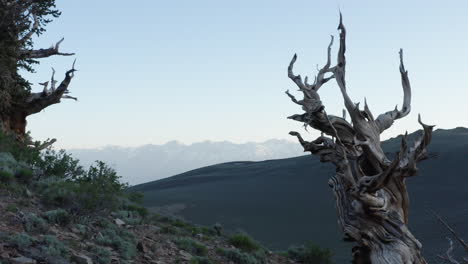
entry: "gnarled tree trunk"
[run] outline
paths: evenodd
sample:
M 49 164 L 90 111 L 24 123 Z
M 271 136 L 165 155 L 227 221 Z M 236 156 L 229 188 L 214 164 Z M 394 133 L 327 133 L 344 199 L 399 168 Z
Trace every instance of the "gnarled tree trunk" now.
M 331 47 L 333 43 L 333 35 L 328 50 L 327 64 L 317 73 L 314 83 L 308 84 L 307 76 L 303 81 L 300 75 L 293 75 L 293 65 L 298 57 L 294 56 L 288 68 L 288 76 L 298 87 L 305 97 L 299 101 L 287 91 L 286 92 L 293 102 L 301 106 L 305 113 L 291 116 L 288 118 L 301 122 L 322 132 L 322 136 L 310 142 L 304 140 L 298 132 L 289 132 L 297 138 L 305 150 L 319 156 L 322 162 L 332 162 L 336 167 L 336 174 L 328 182 L 334 192 L 340 225 L 346 240 L 356 243 L 352 251 L 353 263 L 360 264 L 366 263 L 379 264 L 422 264 L 426 263 L 421 253 L 421 244 L 412 234 L 407 227 L 408 221 L 409 199 L 405 181 L 407 177 L 416 175 L 417 171 L 416 163 L 427 158 L 426 146 L 430 143 L 433 126 L 426 125 L 419 121 L 423 128 L 423 135 L 409 148 L 406 134 L 403 138 L 400 150 L 391 161 L 381 148 L 380 134 L 392 125 L 394 121 L 410 114 L 411 90 L 407 72 L 403 64 L 403 53 L 400 49 L 400 70 L 404 95 L 403 105 L 401 109 L 397 109 L 384 113 L 375 118 L 365 102 L 363 111 L 359 109 L 359 104 L 355 104 L 348 95 L 345 79 L 345 68 L 346 32 L 340 13 L 340 22 L 338 28 L 340 32 L 340 44 L 336 66 L 331 67 Z M 318 94 L 319 88 L 331 79 L 335 79 L 341 91 L 346 109 L 352 122 L 346 120 L 345 113 L 340 117 L 327 114 Z

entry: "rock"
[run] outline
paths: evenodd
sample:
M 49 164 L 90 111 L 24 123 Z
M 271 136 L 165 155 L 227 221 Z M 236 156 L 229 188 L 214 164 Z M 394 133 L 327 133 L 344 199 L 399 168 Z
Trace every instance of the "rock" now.
M 21 256 L 19 257 L 18 257 L 10 259 L 10 263 L 15 264 L 35 264 L 37 263 L 36 260 L 22 256 Z
M 180 256 L 181 254 L 182 259 L 187 260 L 187 261 L 191 260 L 192 256 L 191 254 L 185 251 L 181 250 L 179 252 Z
M 203 239 L 204 235 L 203 237 L 203 234 L 199 233 L 194 236 L 198 239 Z
M 126 224 L 125 223 L 123 220 L 122 220 L 118 218 L 117 217 L 114 221 L 116 225 L 118 225 L 120 227 Z
M 73 254 L 71 258 L 72 261 L 78 264 L 93 264 L 92 259 L 84 255 L 80 254 Z

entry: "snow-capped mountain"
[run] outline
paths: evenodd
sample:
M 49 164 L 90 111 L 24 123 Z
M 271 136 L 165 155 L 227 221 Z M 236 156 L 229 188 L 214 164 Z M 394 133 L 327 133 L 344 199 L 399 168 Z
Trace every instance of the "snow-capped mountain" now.
M 154 145 L 150 144 L 137 147 L 130 147 L 108 146 L 96 149 L 69 149 L 68 152 L 81 161 L 81 165 L 88 166 L 96 160 L 101 160 L 107 163 L 117 170 L 118 174 L 122 176 L 122 181 L 130 183 L 132 185 L 155 180 L 167 177 L 193 169 L 201 167 L 225 162 L 236 161 L 256 161 L 294 157 L 299 156 L 304 154 L 301 147 L 298 143 L 285 140 L 272 139 L 261 143 L 251 142 L 242 144 L 238 144 L 226 141 L 220 142 L 207 141 L 186 145 L 176 141 L 171 141 L 161 145 Z

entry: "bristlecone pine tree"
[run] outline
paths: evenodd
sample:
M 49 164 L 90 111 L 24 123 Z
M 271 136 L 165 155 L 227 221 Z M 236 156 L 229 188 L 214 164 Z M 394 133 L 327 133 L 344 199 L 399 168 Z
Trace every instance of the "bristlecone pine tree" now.
M 55 7 L 55 0 L 0 0 L 0 125 L 0 129 L 8 133 L 14 133 L 20 140 L 28 140 L 26 133 L 26 118 L 30 115 L 34 114 L 53 104 L 59 103 L 62 98 L 77 99 L 68 95 L 68 87 L 75 71 L 74 67 L 67 71 L 64 80 L 57 86 L 54 77 L 55 72 L 53 68 L 51 80 L 41 83 L 43 90 L 37 93 L 31 92 L 31 84 L 20 75 L 21 70 L 34 72 L 32 66 L 38 63 L 37 59 L 58 55 L 69 56 L 74 53 L 60 53 L 59 47 L 63 39 L 51 47 L 44 49 L 34 49 L 32 39 L 34 35 L 40 36 L 45 30 L 45 26 L 54 18 L 58 17 L 60 13 Z M 50 145 L 54 141 L 46 142 L 44 146 Z
M 305 77 L 304 82 L 300 75 L 294 75 L 292 68 L 298 56 L 294 56 L 288 68 L 288 76 L 297 85 L 305 98 L 298 100 L 286 90 L 286 93 L 293 102 L 301 106 L 305 113 L 291 116 L 288 118 L 301 122 L 322 132 L 322 136 L 311 142 L 305 141 L 298 132 L 290 132 L 290 134 L 297 137 L 304 150 L 319 156 L 322 162 L 332 162 L 336 167 L 336 174 L 328 182 L 335 195 L 340 227 L 344 233 L 345 240 L 355 242 L 352 252 L 353 263 L 392 264 L 422 264 L 426 262 L 421 253 L 421 244 L 407 228 L 408 221 L 409 199 L 405 179 L 417 174 L 416 164 L 428 157 L 426 149 L 430 142 L 433 126 L 426 125 L 419 121 L 423 128 L 423 135 L 413 143 L 413 147 L 408 147 L 407 134 L 402 138 L 401 149 L 392 160 L 387 157 L 381 147 L 380 134 L 391 126 L 395 120 L 404 117 L 410 113 L 411 90 L 407 72 L 403 63 L 403 53 L 400 49 L 400 70 L 404 95 L 402 108 L 386 112 L 375 118 L 365 102 L 363 111 L 359 109 L 359 104 L 354 103 L 348 94 L 345 79 L 345 68 L 346 32 L 340 13 L 340 22 L 338 27 L 340 38 L 340 45 L 335 66 L 331 67 L 331 47 L 333 43 L 333 35 L 328 48 L 327 64 L 319 70 L 314 82 L 310 85 Z M 341 91 L 346 109 L 352 122 L 347 121 L 343 110 L 343 117 L 328 115 L 318 93 L 320 87 L 331 79 L 335 79 Z

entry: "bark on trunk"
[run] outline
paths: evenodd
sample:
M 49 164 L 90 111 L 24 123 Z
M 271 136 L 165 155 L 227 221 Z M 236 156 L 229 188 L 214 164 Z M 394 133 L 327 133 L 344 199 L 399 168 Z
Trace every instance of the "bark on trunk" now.
M 426 125 L 419 121 L 423 128 L 422 136 L 415 141 L 412 147 L 408 147 L 407 136 L 403 136 L 400 150 L 391 161 L 381 147 L 380 134 L 392 125 L 394 121 L 410 114 L 411 90 L 407 72 L 403 63 L 403 53 L 400 49 L 400 71 L 404 95 L 402 108 L 389 111 L 374 118 L 366 102 L 363 110 L 359 110 L 359 104 L 355 104 L 348 94 L 345 80 L 346 52 L 346 32 L 340 13 L 340 22 L 338 28 L 340 32 L 340 44 L 336 66 L 331 67 L 331 47 L 333 43 L 333 35 L 328 50 L 327 63 L 318 73 L 313 84 L 309 84 L 307 77 L 303 81 L 300 75 L 293 75 L 293 66 L 298 56 L 294 56 L 288 68 L 288 76 L 298 87 L 305 97 L 298 101 L 289 91 L 285 91 L 293 102 L 301 106 L 305 113 L 291 116 L 289 118 L 321 131 L 323 135 L 310 142 L 304 140 L 298 132 L 289 132 L 297 138 L 305 150 L 319 156 L 322 162 L 332 162 L 336 167 L 336 174 L 328 182 L 335 195 L 339 221 L 345 240 L 356 243 L 352 253 L 354 264 L 426 264 L 421 252 L 422 245 L 408 229 L 409 197 L 406 186 L 406 178 L 416 175 L 418 162 L 427 158 L 426 146 L 430 143 L 433 126 Z M 346 109 L 352 121 L 347 122 L 345 110 L 342 118 L 327 114 L 318 94 L 320 87 L 331 79 L 335 79 L 341 91 Z

